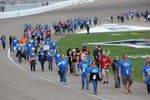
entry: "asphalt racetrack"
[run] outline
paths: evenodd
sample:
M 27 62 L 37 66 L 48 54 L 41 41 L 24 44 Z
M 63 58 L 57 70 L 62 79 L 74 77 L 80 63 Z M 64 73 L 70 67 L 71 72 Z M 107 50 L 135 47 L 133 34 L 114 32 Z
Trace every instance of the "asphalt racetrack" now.
M 68 85 L 64 86 L 60 85 L 59 81 L 59 77 L 56 71 L 52 72 L 47 71 L 43 72 L 39 71 L 31 73 L 29 69 L 29 64 L 25 63 L 17 65 L 17 59 L 13 56 L 7 51 L 3 51 L 1 46 L 0 48 L 0 100 L 150 100 L 150 97 L 147 93 L 146 88 L 143 83 L 134 82 L 134 85 L 132 89 L 133 93 L 129 95 L 124 94 L 123 89 L 118 89 L 114 88 L 113 78 L 110 74 L 110 82 L 108 85 L 104 85 L 101 83 L 98 84 L 98 94 L 93 96 L 92 91 L 92 86 L 90 91 L 82 91 L 81 88 L 80 77 L 75 77 L 68 73 Z M 60 19 L 64 19 L 80 17 L 89 17 L 96 16 L 105 20 L 102 20 L 103 23 L 108 23 L 107 19 L 112 15 L 116 15 L 120 12 L 132 10 L 143 10 L 150 9 L 150 0 L 96 0 L 95 2 L 88 4 L 78 5 L 57 10 L 41 14 L 23 17 L 17 18 L 13 18 L 0 20 L 0 32 L 8 35 L 11 34 L 15 34 L 19 37 L 21 37 L 23 33 L 23 25 L 26 23 L 37 24 L 41 24 L 52 23 Z M 142 25 L 149 26 L 150 24 L 148 24 L 143 21 L 140 23 L 136 21 L 133 21 L 126 24 Z M 59 39 L 60 37 L 53 36 L 53 40 Z M 7 47 L 8 50 L 8 44 Z

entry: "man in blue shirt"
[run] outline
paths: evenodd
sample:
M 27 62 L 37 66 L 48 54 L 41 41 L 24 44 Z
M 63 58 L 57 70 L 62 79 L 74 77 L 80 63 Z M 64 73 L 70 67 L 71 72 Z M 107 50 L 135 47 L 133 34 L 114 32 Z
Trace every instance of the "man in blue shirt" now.
M 6 44 L 5 46 L 6 42 L 6 37 L 3 33 L 1 39 L 3 49 L 7 48 L 6 47 Z
M 51 70 L 52 72 L 53 68 L 53 60 L 54 52 L 51 47 L 46 53 L 47 60 L 49 65 L 48 64 L 49 70 Z
M 53 42 L 52 41 L 51 46 L 55 53 L 56 53 L 57 47 L 57 42 Z
M 41 70 L 44 71 L 44 66 L 45 60 L 45 56 L 44 52 L 43 47 L 41 47 L 39 52 L 38 53 L 39 60 L 41 65 Z
M 122 83 L 124 86 L 125 92 L 126 94 L 131 93 L 130 88 L 133 82 L 133 68 L 132 63 L 129 59 L 128 61 L 128 55 L 123 55 L 123 60 L 120 61 L 119 66 L 119 77 L 123 78 L 122 79 Z
M 26 44 L 26 49 L 27 59 L 29 59 L 29 55 L 31 51 L 31 50 L 33 47 L 33 43 L 31 43 L 28 39 L 28 42 Z M 34 50 L 34 52 L 35 52 L 35 51 Z
M 17 56 L 20 64 L 22 61 L 22 55 L 23 45 L 20 43 L 19 43 L 16 48 L 17 51 L 16 58 Z
M 60 59 L 62 54 L 60 50 L 58 48 L 55 55 L 55 62 L 58 67 L 58 63 Z
M 89 65 L 90 67 L 88 60 L 87 62 L 87 58 L 85 56 L 82 60 L 82 62 L 80 62 L 79 66 L 81 75 L 82 87 L 83 90 L 85 85 L 85 80 L 86 82 L 86 90 L 89 90 L 89 81 L 88 77 L 89 71 Z
M 59 58 L 58 65 L 59 69 L 60 81 L 62 84 L 67 85 L 67 81 L 66 77 L 68 66 L 68 61 L 62 53 L 61 58 L 60 60 Z
M 37 39 L 36 37 L 33 42 L 33 46 L 34 46 L 36 53 L 38 50 L 38 48 L 40 44 L 38 40 Z
M 150 95 L 150 61 L 149 63 L 150 59 L 150 56 L 148 56 L 147 59 L 145 66 L 144 65 L 142 72 L 143 70 L 143 77 L 145 84 L 146 82 L 148 94 Z
M 17 44 L 18 46 L 18 38 L 17 40 L 16 36 L 14 36 L 12 42 L 11 46 L 14 52 L 16 49 Z

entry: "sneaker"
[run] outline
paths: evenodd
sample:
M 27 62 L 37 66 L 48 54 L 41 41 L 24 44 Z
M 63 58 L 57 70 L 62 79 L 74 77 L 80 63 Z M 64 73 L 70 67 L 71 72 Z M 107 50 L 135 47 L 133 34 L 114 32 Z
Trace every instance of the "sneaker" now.
M 119 88 L 121 88 L 120 84 L 118 87 Z
M 115 84 L 115 88 L 118 88 L 117 84 L 116 86 Z
M 104 84 L 106 84 L 105 80 L 103 83 Z
M 85 90 L 90 91 L 90 89 L 88 88 Z
M 67 85 L 67 82 L 62 83 L 65 85 Z
M 83 90 L 84 88 L 85 87 L 80 88 Z
M 62 84 L 64 84 L 64 82 L 59 82 Z
M 108 81 L 106 81 L 106 84 L 108 84 Z
M 131 90 L 129 88 L 127 89 L 128 93 L 131 93 Z
M 97 93 L 98 92 L 94 92 L 95 96 Z

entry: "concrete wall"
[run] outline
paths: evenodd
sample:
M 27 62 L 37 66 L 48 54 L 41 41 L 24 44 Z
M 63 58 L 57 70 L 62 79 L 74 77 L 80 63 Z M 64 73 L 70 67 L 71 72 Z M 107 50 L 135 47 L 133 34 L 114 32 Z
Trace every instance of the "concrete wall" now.
M 51 5 L 47 6 L 40 7 L 31 9 L 24 10 L 20 10 L 16 11 L 6 12 L 0 13 L 0 19 L 9 18 L 18 17 L 22 16 L 26 16 L 30 15 L 37 14 L 50 11 L 57 9 L 58 9 L 69 6 L 80 4 L 91 2 L 96 1 L 94 0 L 68 0 L 70 1 L 66 1 Z

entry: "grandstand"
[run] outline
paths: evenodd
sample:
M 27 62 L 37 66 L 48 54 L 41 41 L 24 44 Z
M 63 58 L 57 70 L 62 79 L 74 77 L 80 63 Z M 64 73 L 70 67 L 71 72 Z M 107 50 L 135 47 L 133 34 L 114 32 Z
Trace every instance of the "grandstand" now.
M 0 7 L 0 12 L 3 12 L 16 11 L 28 9 L 35 8 L 43 6 L 52 4 L 64 1 L 68 1 L 66 0 L 0 0 Z M 3 8 L 1 8 L 2 7 L 3 5 Z M 2 9 L 4 10 L 1 10 Z
M 56 2 L 56 0 L 0 0 L 0 2 L 5 2 L 5 3 L 10 5 L 11 4 L 23 4 L 32 3 L 45 2 Z M 57 0 L 57 2 L 64 1 L 66 0 Z

